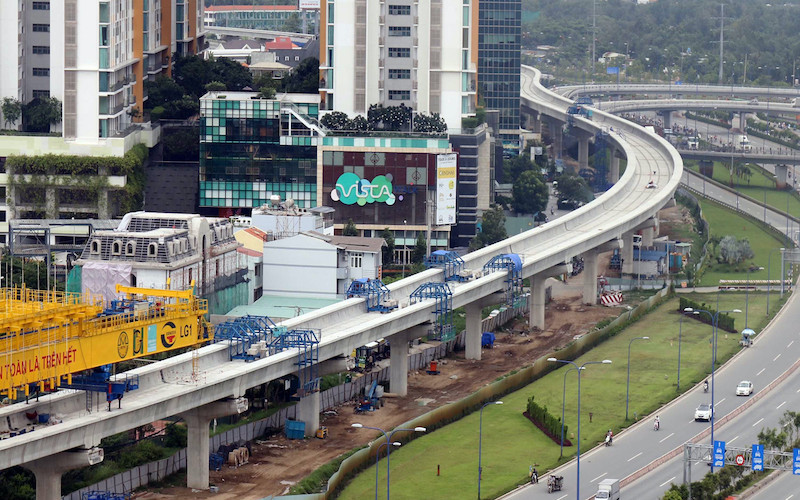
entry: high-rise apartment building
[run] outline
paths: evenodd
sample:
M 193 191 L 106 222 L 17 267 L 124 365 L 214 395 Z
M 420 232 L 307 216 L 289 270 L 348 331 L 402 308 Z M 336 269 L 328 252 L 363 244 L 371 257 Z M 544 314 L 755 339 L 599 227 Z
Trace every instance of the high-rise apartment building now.
M 480 0 L 478 30 L 479 35 L 478 48 L 478 81 L 486 109 L 499 111 L 499 134 L 507 147 L 519 147 L 520 112 L 520 72 L 521 38 L 521 0 Z
M 478 52 L 478 0 L 432 0 L 425 2 L 410 0 L 322 0 L 320 8 L 320 91 L 324 109 L 344 112 L 351 116 L 366 114 L 370 105 L 378 103 L 388 106 L 405 105 L 420 113 L 440 113 L 451 132 L 461 132 L 461 118 L 474 115 L 477 98 Z
M 0 98 L 11 97 L 26 103 L 37 97 L 56 96 L 62 103 L 63 118 L 59 128 L 66 142 L 89 144 L 101 143 L 104 138 L 119 137 L 138 117 L 145 95 L 143 82 L 169 70 L 173 53 L 186 54 L 196 53 L 203 43 L 203 0 L 3 0 L 0 4 L 0 40 L 6 57 L 0 58 Z

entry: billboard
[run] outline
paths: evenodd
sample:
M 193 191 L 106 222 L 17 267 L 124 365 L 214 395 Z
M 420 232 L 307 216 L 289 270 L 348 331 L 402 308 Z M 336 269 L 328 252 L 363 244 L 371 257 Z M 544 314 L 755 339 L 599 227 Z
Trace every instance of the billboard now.
M 436 214 L 435 223 L 438 225 L 455 224 L 456 220 L 456 203 L 457 155 L 453 153 L 437 155 L 437 167 Z
M 303 10 L 306 9 L 314 9 L 319 10 L 320 8 L 320 0 L 299 0 L 299 9 Z

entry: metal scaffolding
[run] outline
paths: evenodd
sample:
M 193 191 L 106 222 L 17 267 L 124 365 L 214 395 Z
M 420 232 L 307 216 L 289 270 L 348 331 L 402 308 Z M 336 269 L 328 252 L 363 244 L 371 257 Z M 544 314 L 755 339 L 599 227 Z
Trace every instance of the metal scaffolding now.
M 504 281 L 506 284 L 506 303 L 510 306 L 515 306 L 516 299 L 522 295 L 523 288 L 522 267 L 522 258 L 517 254 L 502 254 L 494 257 L 488 262 L 483 267 L 484 274 L 499 270 L 506 270 L 508 274 Z
M 447 283 L 430 282 L 420 285 L 410 296 L 411 304 L 428 299 L 435 299 L 434 318 L 434 326 L 429 336 L 431 339 L 445 341 L 452 340 L 455 336 L 455 330 L 452 323 L 452 293 Z
M 309 393 L 319 391 L 318 365 L 319 357 L 319 343 L 320 335 L 319 330 L 307 329 L 297 329 L 287 331 L 274 337 L 269 346 L 269 355 L 293 348 L 298 349 L 298 359 L 295 363 L 298 367 L 298 377 L 300 384 L 297 396 L 301 397 Z

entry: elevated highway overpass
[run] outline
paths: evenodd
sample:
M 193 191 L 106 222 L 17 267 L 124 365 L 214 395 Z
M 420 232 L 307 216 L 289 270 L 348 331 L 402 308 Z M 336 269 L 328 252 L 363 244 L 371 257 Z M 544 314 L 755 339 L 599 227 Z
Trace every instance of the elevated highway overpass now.
M 63 422 L 0 441 L 0 470 L 20 464 L 33 470 L 37 478 L 37 498 L 53 498 L 59 490 L 63 463 L 98 445 L 102 438 L 173 415 L 183 415 L 189 427 L 187 486 L 204 489 L 208 487 L 208 424 L 212 418 L 241 411 L 247 404 L 241 400 L 247 389 L 296 372 L 298 351 L 291 349 L 247 363 L 230 359 L 227 343 L 219 343 L 137 369 L 140 388 L 126 396 L 121 409 L 86 413 L 84 393 L 67 391 L 43 397 L 37 403 L 13 405 L 0 409 L 0 418 L 16 419 L 37 409 L 61 416 Z M 518 253 L 523 261 L 522 277 L 531 278 L 531 324 L 544 326 L 544 282 L 574 256 L 583 254 L 586 264 L 585 301 L 596 301 L 597 251 L 623 242 L 623 252 L 632 252 L 632 232 L 652 225 L 652 217 L 671 199 L 680 182 L 683 169 L 680 156 L 666 141 L 638 126 L 604 111 L 597 111 L 592 120 L 578 119 L 580 129 L 588 133 L 614 128 L 613 142 L 627 158 L 628 167 L 611 189 L 587 205 L 559 219 L 464 256 L 466 268 L 479 269 L 497 254 Z M 424 334 L 436 308 L 433 299 L 410 304 L 386 314 L 366 312 L 364 299 L 353 298 L 283 322 L 290 329 L 317 329 L 320 335 L 318 362 L 335 359 L 361 345 L 383 338 L 389 339 L 393 359 L 391 381 L 393 391 L 405 393 L 408 339 Z M 480 313 L 482 304 L 500 302 L 495 295 L 505 289 L 506 272 L 493 272 L 468 282 L 451 285 L 453 307 L 465 307 L 467 320 L 466 357 L 480 360 Z M 570 101 L 540 86 L 540 73 L 533 68 L 524 67 L 522 97 L 526 105 L 555 120 L 564 120 Z M 393 297 L 402 301 L 425 282 L 443 282 L 443 270 L 431 269 L 389 285 Z M 298 419 L 305 415 L 311 433 L 319 426 L 319 393 L 310 393 L 298 402 Z M 658 187 L 647 188 L 652 180 Z
M 560 94 L 573 99 L 583 95 L 624 95 L 643 94 L 666 95 L 686 95 L 727 96 L 777 98 L 791 99 L 800 96 L 800 88 L 791 88 L 755 87 L 720 85 L 694 84 L 682 84 L 660 83 L 653 84 L 625 83 L 615 84 L 614 83 L 602 84 L 572 85 L 561 86 L 551 89 Z

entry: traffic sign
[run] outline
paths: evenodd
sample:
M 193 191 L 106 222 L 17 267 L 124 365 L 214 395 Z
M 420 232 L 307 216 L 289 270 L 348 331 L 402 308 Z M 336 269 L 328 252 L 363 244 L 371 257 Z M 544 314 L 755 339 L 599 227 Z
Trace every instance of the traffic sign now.
M 792 470 L 794 475 L 800 475 L 800 449 L 796 448 L 794 448 L 793 453 L 793 466 Z
M 725 441 L 714 441 L 713 463 L 713 467 L 717 467 L 719 468 L 724 467 L 725 449 L 726 445 Z
M 740 454 L 736 456 L 735 461 L 736 465 L 740 466 L 744 465 L 744 456 Z
M 751 469 L 754 471 L 764 471 L 764 446 L 760 444 L 752 444 L 752 450 Z

